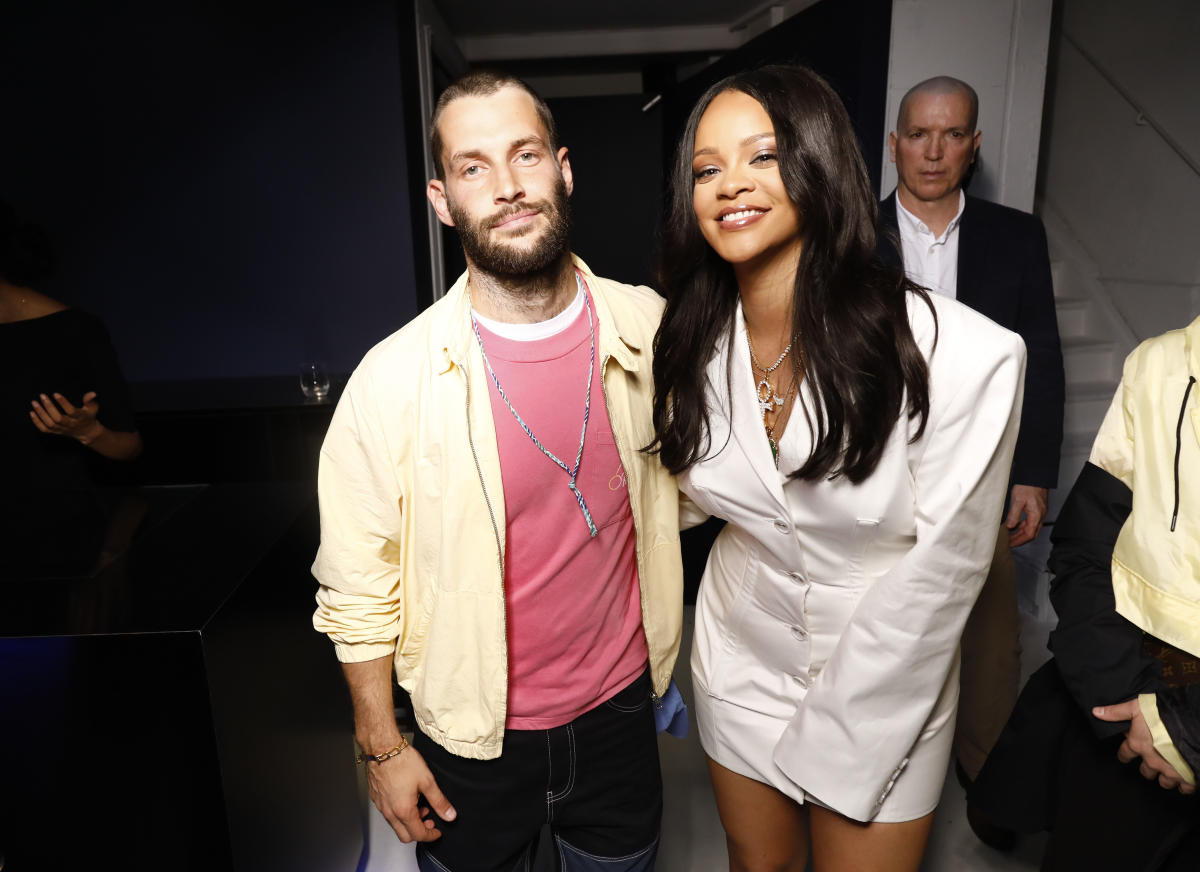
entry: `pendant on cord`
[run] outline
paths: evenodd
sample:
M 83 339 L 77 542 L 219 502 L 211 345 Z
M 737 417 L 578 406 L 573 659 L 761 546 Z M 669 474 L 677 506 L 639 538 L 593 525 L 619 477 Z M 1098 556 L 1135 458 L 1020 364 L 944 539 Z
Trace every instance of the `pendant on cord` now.
M 473 309 L 471 313 L 471 324 L 476 337 L 484 364 L 494 383 L 498 394 L 512 414 L 517 423 L 537 448 L 550 460 L 569 476 L 568 485 L 576 499 L 592 538 L 597 537 L 598 531 L 583 495 L 576 483 L 581 465 L 590 412 L 590 400 L 596 350 L 595 331 L 590 302 L 581 274 L 576 270 L 578 293 L 582 295 L 588 319 L 590 342 L 589 363 L 581 434 L 574 465 L 570 467 L 542 444 L 509 400 L 489 360 Z

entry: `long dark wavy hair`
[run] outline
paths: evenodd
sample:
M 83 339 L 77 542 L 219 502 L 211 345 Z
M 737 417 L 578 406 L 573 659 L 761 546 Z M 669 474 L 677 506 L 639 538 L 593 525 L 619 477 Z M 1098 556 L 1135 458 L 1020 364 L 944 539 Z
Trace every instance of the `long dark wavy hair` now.
M 876 256 L 877 204 L 848 114 L 834 90 L 815 72 L 799 66 L 768 66 L 730 76 L 709 88 L 692 111 L 674 161 L 658 277 L 668 301 L 655 341 L 653 418 L 656 438 L 646 450 L 657 453 L 668 470 L 677 474 L 707 456 L 711 446 L 705 368 L 723 334 L 728 337 L 727 376 L 731 373 L 738 285 L 732 268 L 705 241 L 693 208 L 693 156 L 697 126 L 711 101 L 725 91 L 739 91 L 759 101 L 773 123 L 781 178 L 802 219 L 803 245 L 794 285 L 792 336 L 800 338 L 804 353 L 789 356 L 797 379 L 807 379 L 815 401 L 812 409 L 799 402 L 813 436 L 812 454 L 792 476 L 811 481 L 842 476 L 857 484 L 871 475 L 902 412 L 919 421 L 916 439 L 923 433 L 929 410 L 928 368 L 909 327 L 906 296 L 916 293 L 933 310 L 926 292 Z

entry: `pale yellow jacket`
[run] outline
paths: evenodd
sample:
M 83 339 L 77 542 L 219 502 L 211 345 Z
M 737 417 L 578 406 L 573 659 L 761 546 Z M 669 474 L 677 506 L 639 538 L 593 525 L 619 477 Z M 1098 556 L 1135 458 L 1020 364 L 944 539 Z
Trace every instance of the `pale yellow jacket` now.
M 322 540 L 312 571 L 320 582 L 314 626 L 332 638 L 339 660 L 354 663 L 392 654 L 398 682 L 411 694 L 418 727 L 446 749 L 465 758 L 490 759 L 500 756 L 506 715 L 508 682 L 504 584 L 505 504 L 486 371 L 471 328 L 465 274 L 445 297 L 370 351 L 353 374 L 339 403 L 321 451 L 318 483 Z M 635 530 L 643 621 L 655 691 L 665 693 L 679 648 L 683 611 L 677 487 L 655 457 L 639 451 L 653 439 L 651 350 L 664 302 L 653 291 L 596 277 L 576 258 L 594 298 L 604 398 L 627 481 Z M 557 518 L 546 518 L 546 533 L 553 536 Z
M 1094 444 L 1090 461 L 1122 481 L 1132 492 L 1132 510 L 1118 536 L 1112 557 L 1111 572 L 1117 611 L 1148 634 L 1200 657 L 1200 384 L 1189 385 L 1189 379 L 1200 378 L 1200 321 L 1199 317 L 1184 329 L 1171 331 L 1142 343 L 1126 359 L 1122 379 Z M 1142 709 L 1154 735 L 1157 749 L 1191 781 L 1191 771 L 1174 750 L 1158 717 L 1153 695 L 1141 697 Z
M 1172 331 L 1143 343 L 1126 359 L 1122 380 L 1093 446 L 1091 462 L 1122 481 L 1132 492 L 1132 511 L 1118 537 L 1112 558 L 1112 577 L 1118 612 L 1149 634 L 1200 657 L 1200 397 L 1200 385 L 1194 385 L 1183 407 L 1190 377 L 1200 377 L 1200 317 L 1184 329 Z M 1179 469 L 1176 477 L 1177 429 L 1179 437 Z M 1178 509 L 1175 502 L 1175 483 L 1179 486 Z

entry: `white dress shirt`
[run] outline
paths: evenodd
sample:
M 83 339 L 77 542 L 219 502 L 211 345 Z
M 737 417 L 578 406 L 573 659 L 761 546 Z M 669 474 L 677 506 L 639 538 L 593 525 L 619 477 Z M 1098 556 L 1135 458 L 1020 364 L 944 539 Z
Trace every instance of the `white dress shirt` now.
M 940 236 L 935 237 L 927 225 L 903 206 L 897 193 L 896 200 L 898 225 L 905 271 L 910 280 L 937 294 L 956 300 L 958 241 L 958 229 L 965 206 L 965 195 L 960 189 L 958 211 Z

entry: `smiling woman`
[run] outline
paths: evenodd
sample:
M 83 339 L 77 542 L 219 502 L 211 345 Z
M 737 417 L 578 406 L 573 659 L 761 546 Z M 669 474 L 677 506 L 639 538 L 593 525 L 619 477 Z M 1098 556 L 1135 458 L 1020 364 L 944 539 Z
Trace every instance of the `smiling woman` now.
M 755 261 L 754 271 L 770 270 L 785 281 L 793 275 L 802 250 L 800 214 L 790 198 L 779 172 L 776 142 L 770 118 L 757 100 L 739 91 L 726 91 L 714 99 L 698 125 L 692 166 L 694 175 L 693 204 L 702 234 L 715 252 L 745 274 L 748 262 Z M 740 138 L 745 130 L 760 131 Z M 752 283 L 759 279 L 746 275 Z
M 924 298 L 900 273 L 878 262 L 874 255 L 876 205 L 850 121 L 837 95 L 816 73 L 792 67 L 770 67 L 728 78 L 709 89 L 693 110 L 677 154 L 671 182 L 660 281 L 668 300 L 654 364 L 663 389 L 656 394 L 656 422 L 664 464 L 678 471 L 699 460 L 706 449 L 705 378 L 695 365 L 697 347 L 712 350 L 735 329 L 735 309 L 744 306 L 751 342 L 764 360 L 773 360 L 802 337 L 795 356 L 770 380 L 780 394 L 788 388 L 785 378 L 811 381 L 824 406 L 813 410 L 814 450 L 796 476 L 812 480 L 839 473 L 860 482 L 872 469 L 903 406 L 907 416 L 922 422 L 928 410 L 927 369 L 907 326 L 905 287 Z M 764 214 L 734 217 L 748 210 Z
M 766 67 L 727 78 L 712 87 L 693 109 L 675 161 L 660 280 L 669 300 L 655 344 L 654 445 L 686 495 L 703 510 L 728 521 L 710 555 L 697 603 L 692 663 L 697 718 L 734 871 L 805 868 L 810 849 L 817 869 L 917 870 L 943 783 L 955 716 L 958 638 L 990 560 L 994 537 L 976 534 L 997 524 L 1016 432 L 1023 361 L 1020 339 L 956 303 L 929 295 L 875 257 L 875 200 L 848 116 L 836 94 L 817 74 L 799 67 Z

